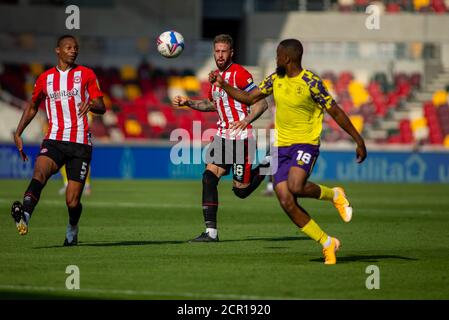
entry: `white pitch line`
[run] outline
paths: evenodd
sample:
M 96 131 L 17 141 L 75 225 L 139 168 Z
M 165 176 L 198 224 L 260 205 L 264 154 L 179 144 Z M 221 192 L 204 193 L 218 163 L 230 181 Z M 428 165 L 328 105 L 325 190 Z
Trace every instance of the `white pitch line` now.
M 86 201 L 82 202 L 88 207 L 109 208 L 199 208 L 200 206 L 195 204 L 167 203 L 146 203 L 124 202 L 115 202 L 93 201 Z M 438 210 L 405 210 L 402 208 L 391 208 L 385 207 L 381 209 L 367 208 L 361 209 L 356 207 L 354 210 L 354 214 L 361 213 L 377 213 L 400 212 L 410 214 L 431 214 L 439 212 Z M 42 204 L 59 207 L 64 207 L 66 206 L 65 202 L 62 198 L 61 200 L 40 200 L 39 204 Z M 4 203 L 11 204 L 11 200 L 0 199 L 0 204 Z M 252 208 L 241 207 L 240 210 L 248 211 L 252 210 Z M 331 208 L 319 209 L 325 211 L 332 211 L 336 209 Z
M 174 297 L 197 298 L 224 299 L 249 300 L 284 300 L 288 299 L 297 300 L 298 298 L 275 297 L 232 294 L 209 293 L 171 292 L 167 292 L 149 291 L 145 290 L 141 291 L 134 290 L 104 289 L 89 288 L 76 290 L 70 290 L 62 288 L 39 286 L 31 286 L 27 285 L 23 286 L 15 285 L 0 285 L 0 289 L 24 291 L 30 291 L 53 292 L 61 293 L 65 292 L 70 294 L 79 293 L 87 293 L 111 295 L 115 294 L 129 296 L 159 296 Z

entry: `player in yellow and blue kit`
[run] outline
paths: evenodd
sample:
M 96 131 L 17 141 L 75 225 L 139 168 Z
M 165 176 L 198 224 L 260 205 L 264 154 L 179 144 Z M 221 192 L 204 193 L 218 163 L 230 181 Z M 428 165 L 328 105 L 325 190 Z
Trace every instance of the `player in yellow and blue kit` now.
M 242 102 L 251 105 L 272 94 L 276 105 L 275 125 L 276 133 L 275 146 L 278 152 L 274 152 L 278 165 L 274 174 L 275 192 L 282 207 L 296 225 L 307 235 L 322 245 L 326 264 L 336 264 L 336 252 L 340 246 L 339 240 L 326 234 L 301 206 L 297 202 L 297 197 L 306 197 L 332 201 L 344 221 L 349 222 L 352 217 L 352 209 L 341 187 L 331 188 L 308 181 L 314 165 L 319 155 L 320 138 L 324 111 L 328 112 L 339 125 L 353 138 L 357 145 L 356 150 L 357 162 L 361 163 L 367 156 L 364 140 L 356 130 L 347 116 L 327 91 L 321 79 L 311 71 L 302 68 L 301 62 L 303 51 L 302 43 L 294 38 L 281 41 L 277 49 L 277 69 L 275 73 L 265 78 L 258 88 L 248 93 L 229 86 L 217 73 L 210 73 L 209 80 L 213 83 L 223 88 L 229 95 Z

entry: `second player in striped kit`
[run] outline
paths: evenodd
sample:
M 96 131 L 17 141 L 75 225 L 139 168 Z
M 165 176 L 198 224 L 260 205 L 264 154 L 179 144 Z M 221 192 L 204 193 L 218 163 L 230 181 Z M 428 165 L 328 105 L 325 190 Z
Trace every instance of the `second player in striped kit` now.
M 14 141 L 23 161 L 28 159 L 23 149 L 22 133 L 35 116 L 40 104 L 44 102 L 49 124 L 48 131 L 43 141 L 35 163 L 33 177 L 24 195 L 23 204 L 18 201 L 13 203 L 11 213 L 20 234 L 24 235 L 28 233 L 29 220 L 39 200 L 41 192 L 50 177 L 59 171 L 62 166 L 66 166 L 68 181 L 66 192 L 66 203 L 68 208 L 69 218 L 64 245 L 69 246 L 76 245 L 78 241 L 78 223 L 82 212 L 81 197 L 88 172 L 92 154 L 92 149 L 87 116 L 89 111 L 99 114 L 105 114 L 105 107 L 97 79 L 92 69 L 74 64 L 78 54 L 78 42 L 72 35 L 63 35 L 58 39 L 55 51 L 58 57 L 58 64 L 41 74 L 38 78 L 34 88 L 31 102 L 24 111 L 14 136 Z
M 250 106 L 241 103 L 226 94 L 224 90 L 217 86 L 211 86 L 208 99 L 200 100 L 192 100 L 187 97 L 176 96 L 171 103 L 176 107 L 187 106 L 195 110 L 206 112 L 217 112 L 219 118 L 217 123 L 218 128 L 206 154 L 206 167 L 202 179 L 203 190 L 202 195 L 202 205 L 206 231 L 191 242 L 211 242 L 218 241 L 217 221 L 218 199 L 218 191 L 217 187 L 219 180 L 222 176 L 227 175 L 233 170 L 233 191 L 238 198 L 247 198 L 260 184 L 264 178 L 260 173 L 260 165 L 252 169 L 253 158 L 256 150 L 256 143 L 251 131 L 250 123 L 258 118 L 268 107 L 267 103 L 263 100 L 252 106 L 250 112 Z M 214 56 L 218 73 L 232 86 L 248 92 L 256 88 L 251 75 L 244 67 L 232 61 L 233 53 L 233 39 L 228 35 L 223 34 L 215 37 L 213 44 Z M 269 166 L 267 162 L 262 166 Z

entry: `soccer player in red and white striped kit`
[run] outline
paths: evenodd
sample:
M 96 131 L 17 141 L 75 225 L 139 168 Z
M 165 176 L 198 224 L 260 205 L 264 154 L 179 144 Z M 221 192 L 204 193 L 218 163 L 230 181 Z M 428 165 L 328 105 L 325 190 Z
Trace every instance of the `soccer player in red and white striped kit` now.
M 187 106 L 195 110 L 206 112 L 217 112 L 219 118 L 217 131 L 206 153 L 206 167 L 202 179 L 202 205 L 206 231 L 190 242 L 218 242 L 217 220 L 218 200 L 218 183 L 221 177 L 229 174 L 231 169 L 233 170 L 233 191 L 236 196 L 243 199 L 249 196 L 260 184 L 264 178 L 260 173 L 260 167 L 270 165 L 266 161 L 252 170 L 252 159 L 255 153 L 255 140 L 251 131 L 251 123 L 259 117 L 268 108 L 268 104 L 263 99 L 251 107 L 241 103 L 229 96 L 220 87 L 212 85 L 207 99 L 201 100 L 192 100 L 187 97 L 176 96 L 171 103 L 174 107 Z M 256 88 L 251 75 L 243 66 L 233 62 L 233 40 L 231 36 L 222 34 L 215 37 L 213 43 L 214 57 L 218 71 L 225 81 L 235 87 L 248 92 Z
M 70 35 L 64 35 L 58 38 L 55 51 L 58 58 L 58 65 L 41 74 L 36 81 L 31 100 L 24 111 L 20 121 L 14 134 L 14 141 L 23 161 L 27 162 L 28 158 L 23 149 L 22 133 L 35 116 L 41 103 L 44 102 L 49 124 L 48 131 L 43 141 L 35 163 L 33 177 L 24 195 L 23 204 L 17 201 L 12 204 L 11 214 L 21 235 L 27 234 L 30 218 L 39 200 L 42 190 L 51 176 L 59 171 L 62 166 L 66 165 L 68 184 L 66 192 L 66 204 L 68 208 L 69 218 L 64 246 L 70 246 L 78 244 L 78 224 L 82 210 L 81 197 L 88 172 L 92 154 L 92 147 L 87 118 L 88 111 L 98 114 L 105 114 L 105 106 L 103 100 L 103 94 L 99 87 L 97 78 L 93 71 L 89 68 L 75 64 L 79 48 L 76 38 Z

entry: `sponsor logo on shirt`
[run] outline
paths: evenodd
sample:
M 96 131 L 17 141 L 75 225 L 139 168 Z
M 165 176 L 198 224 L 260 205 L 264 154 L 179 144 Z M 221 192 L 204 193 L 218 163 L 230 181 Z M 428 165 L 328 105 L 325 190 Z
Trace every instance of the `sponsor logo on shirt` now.
M 50 99 L 58 101 L 62 99 L 63 98 L 69 98 L 78 95 L 78 91 L 76 88 L 72 88 L 74 89 L 68 91 L 66 90 L 54 91 L 56 92 L 51 93 L 48 95 Z

